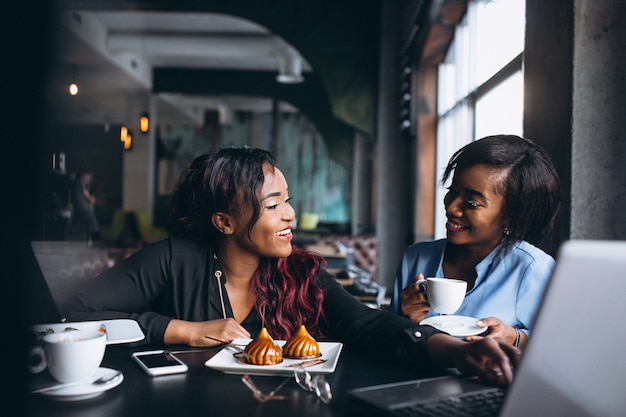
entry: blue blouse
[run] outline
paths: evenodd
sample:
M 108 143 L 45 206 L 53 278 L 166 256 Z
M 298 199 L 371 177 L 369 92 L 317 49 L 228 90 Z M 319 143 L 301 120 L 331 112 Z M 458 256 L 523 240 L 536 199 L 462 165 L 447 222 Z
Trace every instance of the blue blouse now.
M 545 288 L 550 278 L 555 262 L 551 256 L 526 241 L 520 241 L 508 252 L 503 256 L 495 249 L 476 266 L 477 277 L 473 288 L 467 293 L 463 303 L 455 314 L 477 318 L 496 317 L 506 324 L 522 329 L 530 330 Z M 443 277 L 442 262 L 447 240 L 442 239 L 436 241 L 415 243 L 406 249 L 395 276 L 393 296 L 390 309 L 401 315 L 399 295 L 400 291 L 409 285 L 420 272 L 425 277 Z M 435 314 L 431 309 L 428 316 Z

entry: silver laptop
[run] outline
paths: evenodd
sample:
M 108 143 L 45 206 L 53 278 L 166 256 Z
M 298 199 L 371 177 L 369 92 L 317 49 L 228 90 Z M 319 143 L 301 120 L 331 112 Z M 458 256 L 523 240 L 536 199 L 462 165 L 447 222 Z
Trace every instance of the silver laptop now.
M 489 395 L 489 391 L 499 392 L 504 399 L 492 415 L 501 417 L 536 416 L 616 417 L 626 415 L 626 241 L 569 240 L 562 245 L 556 258 L 557 262 L 513 382 L 506 392 L 455 376 L 412 381 L 355 389 L 348 392 L 352 398 L 371 409 L 390 415 L 432 415 L 427 412 L 437 402 L 461 404 L 465 395 Z M 415 414 L 408 413 L 409 408 L 416 410 Z

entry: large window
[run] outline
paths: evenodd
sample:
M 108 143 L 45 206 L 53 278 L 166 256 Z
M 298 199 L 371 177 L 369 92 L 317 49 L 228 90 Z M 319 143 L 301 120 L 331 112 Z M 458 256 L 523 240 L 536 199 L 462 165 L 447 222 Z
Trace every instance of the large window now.
M 458 26 L 444 62 L 439 65 L 438 76 L 438 112 L 436 172 L 438 182 L 449 158 L 458 149 L 471 141 L 488 135 L 501 133 L 523 135 L 523 56 L 525 25 L 525 0 L 469 0 L 466 16 Z M 436 190 L 435 227 L 435 238 L 445 237 L 445 214 L 443 208 L 444 187 L 438 186 Z

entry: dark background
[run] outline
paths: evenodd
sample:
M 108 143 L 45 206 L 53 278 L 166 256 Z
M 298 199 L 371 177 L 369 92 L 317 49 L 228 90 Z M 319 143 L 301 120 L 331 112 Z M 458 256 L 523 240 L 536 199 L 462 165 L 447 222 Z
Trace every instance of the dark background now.
M 22 372 L 26 362 L 28 339 L 26 314 L 30 310 L 26 296 L 29 256 L 28 244 L 33 232 L 38 191 L 36 180 L 39 174 L 34 163 L 37 148 L 43 133 L 43 110 L 42 93 L 44 86 L 49 47 L 44 42 L 47 37 L 47 17 L 49 10 L 47 1 L 30 2 L 9 2 L 3 4 L 0 40 L 6 59 L 2 63 L 2 105 L 0 110 L 2 131 L 2 155 L 0 176 L 2 180 L 1 243 L 2 268 L 0 309 L 3 325 L 1 348 L 3 368 L 1 372 L 5 379 L 0 400 L 0 412 L 6 416 L 17 416 L 22 414 L 25 397 L 24 388 L 26 373 Z

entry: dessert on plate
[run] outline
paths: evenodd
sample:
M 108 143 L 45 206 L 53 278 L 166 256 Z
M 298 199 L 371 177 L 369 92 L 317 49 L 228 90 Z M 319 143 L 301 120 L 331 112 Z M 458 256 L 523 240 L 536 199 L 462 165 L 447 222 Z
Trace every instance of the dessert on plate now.
M 283 356 L 281 348 L 273 340 L 264 326 L 255 339 L 252 340 L 245 348 L 243 354 L 238 356 L 237 359 L 248 364 L 259 365 L 272 365 L 280 363 L 283 361 Z
M 320 347 L 317 341 L 309 334 L 304 325 L 301 325 L 296 332 L 283 346 L 282 353 L 284 357 L 292 359 L 302 359 L 315 358 L 321 356 Z

